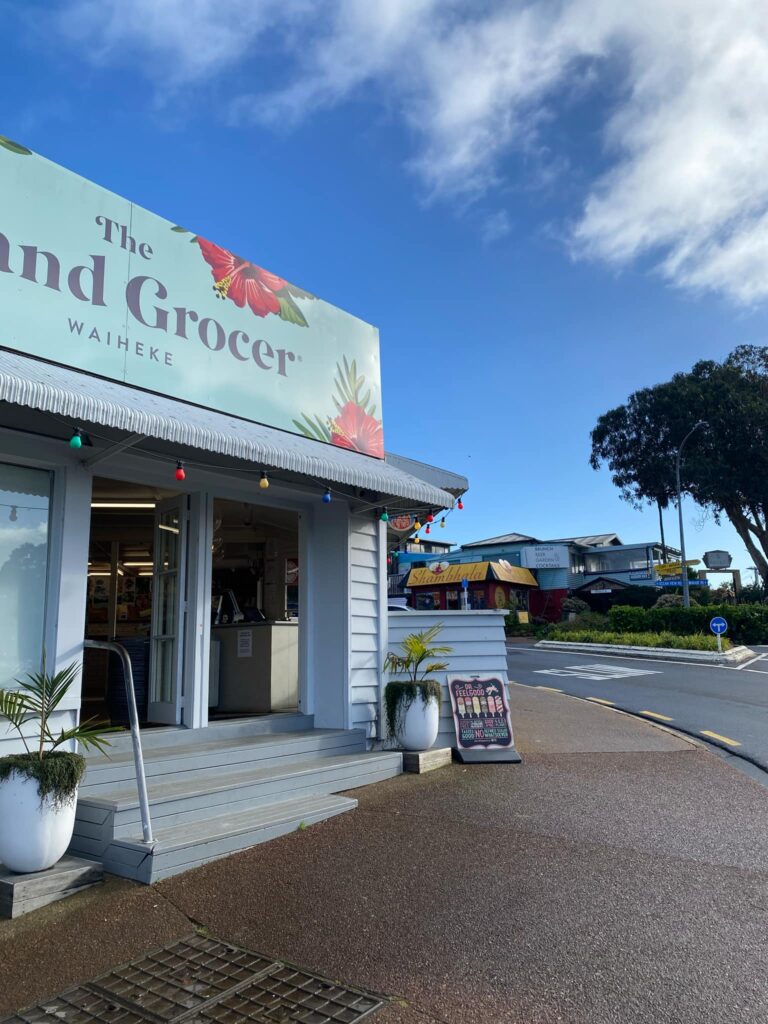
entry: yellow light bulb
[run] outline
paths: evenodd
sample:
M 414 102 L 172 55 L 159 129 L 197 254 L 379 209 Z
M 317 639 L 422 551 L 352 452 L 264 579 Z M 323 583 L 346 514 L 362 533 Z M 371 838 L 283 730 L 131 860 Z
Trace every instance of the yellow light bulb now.
M 260 489 L 266 489 L 270 486 L 268 477 L 266 472 L 262 472 L 261 478 L 259 482 Z
M 421 528 L 421 524 L 417 519 L 414 524 L 413 529 L 418 532 Z

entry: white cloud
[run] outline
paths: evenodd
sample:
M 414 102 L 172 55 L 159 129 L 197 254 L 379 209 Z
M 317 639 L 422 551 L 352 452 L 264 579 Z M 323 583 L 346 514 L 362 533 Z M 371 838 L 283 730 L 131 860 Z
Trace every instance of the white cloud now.
M 482 240 L 487 244 L 491 244 L 502 239 L 510 234 L 512 230 L 512 222 L 506 210 L 499 210 L 487 217 L 482 225 L 481 234 Z
M 508 155 L 538 152 L 555 121 L 563 149 L 568 149 L 568 101 L 585 96 L 608 113 L 602 125 L 604 172 L 584 186 L 583 207 L 574 216 L 570 239 L 573 253 L 622 266 L 649 256 L 661 274 L 676 286 L 721 291 L 739 302 L 754 303 L 768 297 L 768 5 L 750 0 L 644 0 L 643 4 L 601 0 L 414 0 L 327 0 L 322 5 L 303 0 L 233 0 L 225 7 L 208 0 L 71 0 L 66 10 L 68 31 L 106 60 L 125 49 L 144 56 L 153 75 L 172 84 L 204 79 L 237 66 L 246 82 L 234 107 L 241 120 L 288 125 L 368 89 L 396 110 L 416 140 L 410 166 L 432 196 L 463 203 L 490 192 L 503 180 Z M 258 62 L 244 62 L 257 40 L 270 31 L 278 32 L 288 83 L 276 90 L 258 78 Z M 554 153 L 555 163 L 569 153 Z

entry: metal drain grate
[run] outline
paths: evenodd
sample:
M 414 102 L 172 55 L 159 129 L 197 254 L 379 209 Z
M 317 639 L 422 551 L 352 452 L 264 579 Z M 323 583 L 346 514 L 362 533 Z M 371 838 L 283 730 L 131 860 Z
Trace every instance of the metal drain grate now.
M 193 936 L 111 971 L 56 998 L 3 1019 L 0 1024 L 148 1024 L 238 1024 L 249 1021 L 259 1024 L 355 1024 L 383 1005 L 381 998 L 335 984 L 318 976 L 215 939 Z
M 353 1024 L 380 1006 L 381 1002 L 372 996 L 333 984 L 309 973 L 283 966 L 261 979 L 255 981 L 200 1013 L 197 1019 L 200 1023 L 235 1024 L 244 1021 L 268 1022 L 272 1024 Z

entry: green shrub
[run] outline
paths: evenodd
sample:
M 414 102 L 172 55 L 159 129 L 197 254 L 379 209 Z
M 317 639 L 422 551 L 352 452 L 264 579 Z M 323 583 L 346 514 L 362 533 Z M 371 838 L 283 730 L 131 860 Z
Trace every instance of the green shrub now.
M 590 607 L 587 602 L 577 597 L 569 596 L 563 600 L 561 608 L 563 613 L 573 613 L 582 614 L 590 611 Z
M 572 620 L 556 624 L 552 628 L 566 631 L 591 630 L 607 630 L 609 627 L 609 622 L 607 614 L 588 611 L 578 615 Z
M 616 644 L 644 647 L 654 647 L 701 651 L 717 651 L 717 638 L 712 635 L 698 634 L 682 636 L 669 632 L 627 632 L 621 633 L 597 630 L 567 630 L 558 626 L 551 631 L 549 639 L 579 643 Z M 728 649 L 730 642 L 723 639 L 723 649 Z
M 653 606 L 654 608 L 677 607 L 683 607 L 683 598 L 681 594 L 663 593 L 657 600 Z
M 637 632 L 669 632 L 679 636 L 709 633 L 709 623 L 712 618 L 719 615 L 725 617 L 729 625 L 728 638 L 735 644 L 755 644 L 768 643 L 768 606 L 753 604 L 733 606 L 694 606 L 690 608 L 674 607 L 644 609 L 635 607 L 615 606 L 609 612 L 610 630 L 618 633 Z

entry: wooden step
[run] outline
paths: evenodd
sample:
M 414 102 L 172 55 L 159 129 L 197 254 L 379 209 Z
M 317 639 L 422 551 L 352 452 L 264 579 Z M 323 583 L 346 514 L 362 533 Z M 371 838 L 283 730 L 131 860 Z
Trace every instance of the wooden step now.
M 247 766 L 270 759 L 274 762 L 312 758 L 322 754 L 358 753 L 365 750 L 365 734 L 363 730 L 313 730 L 228 738 L 223 740 L 199 740 L 193 745 L 179 745 L 151 748 L 145 752 L 144 765 L 147 779 L 162 776 L 184 777 L 186 773 L 240 765 Z M 135 786 L 135 770 L 132 750 L 115 754 L 91 756 L 87 760 L 86 774 L 80 789 L 82 795 L 99 795 L 119 784 Z
M 141 738 L 144 751 L 159 747 L 194 745 L 199 742 L 203 733 L 206 741 L 224 740 L 242 736 L 266 735 L 309 730 L 315 725 L 313 716 L 292 712 L 282 712 L 259 716 L 236 718 L 211 722 L 203 729 L 188 729 L 180 726 L 162 727 L 141 727 Z M 130 730 L 110 734 L 110 752 L 115 753 L 132 751 Z
M 357 801 L 350 798 L 323 794 L 314 796 L 305 796 L 215 816 L 193 823 L 184 823 L 157 829 L 152 848 L 140 842 L 140 836 L 116 839 L 107 850 L 104 861 L 104 870 L 148 883 L 177 874 L 210 861 L 253 846 L 353 809 L 357 806 Z
M 151 779 L 149 783 L 150 809 L 153 831 L 178 825 L 199 823 L 217 815 L 234 813 L 285 800 L 336 793 L 393 777 L 402 772 L 402 756 L 399 751 L 318 757 L 310 760 L 288 762 L 236 771 L 221 769 L 211 772 L 191 773 L 185 778 Z M 103 859 L 112 840 L 140 835 L 140 812 L 135 785 L 122 785 L 107 790 L 108 795 L 91 796 L 86 793 L 79 797 L 74 833 L 70 849 L 73 855 Z

